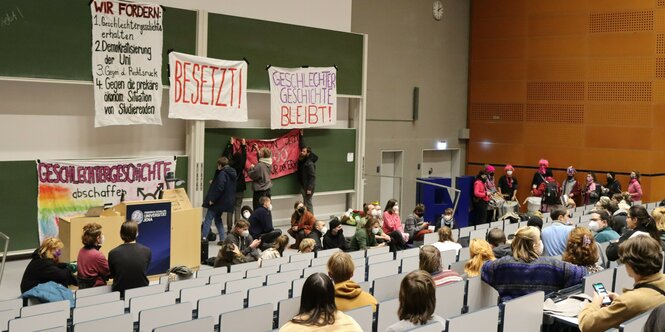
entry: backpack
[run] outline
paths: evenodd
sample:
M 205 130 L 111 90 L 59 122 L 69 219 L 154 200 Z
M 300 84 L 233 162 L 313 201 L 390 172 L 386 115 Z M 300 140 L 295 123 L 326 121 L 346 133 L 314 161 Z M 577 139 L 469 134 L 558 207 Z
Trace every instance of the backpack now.
M 554 182 L 544 182 L 546 183 L 544 192 L 542 198 L 544 204 L 553 205 L 559 204 L 559 192 L 557 183 L 553 181 Z

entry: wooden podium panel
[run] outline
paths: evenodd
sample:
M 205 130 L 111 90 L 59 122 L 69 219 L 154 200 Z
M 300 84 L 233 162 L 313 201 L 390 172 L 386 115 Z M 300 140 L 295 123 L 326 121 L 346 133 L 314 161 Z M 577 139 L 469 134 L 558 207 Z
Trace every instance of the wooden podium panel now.
M 149 200 L 151 201 L 125 202 L 121 203 L 109 210 L 105 210 L 101 217 L 82 217 L 60 218 L 59 235 L 65 246 L 62 251 L 61 262 L 76 261 L 79 250 L 83 247 L 81 239 L 84 225 L 94 222 L 101 225 L 105 240 L 100 251 L 108 258 L 108 253 L 113 249 L 123 243 L 120 237 L 120 228 L 123 222 L 128 219 L 126 213 L 128 205 L 168 202 L 173 200 Z M 181 265 L 196 269 L 200 264 L 201 240 L 201 224 L 202 208 L 191 208 L 191 204 L 184 193 L 178 192 L 177 195 L 179 202 L 174 209 L 172 204 L 171 217 L 171 230 L 170 267 Z M 183 202 L 183 193 L 186 200 Z

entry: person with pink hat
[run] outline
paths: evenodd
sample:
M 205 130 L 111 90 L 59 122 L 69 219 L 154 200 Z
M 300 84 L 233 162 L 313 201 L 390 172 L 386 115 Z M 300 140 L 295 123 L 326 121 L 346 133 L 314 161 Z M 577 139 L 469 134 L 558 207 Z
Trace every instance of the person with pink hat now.
M 487 175 L 487 178 L 485 182 L 488 193 L 491 195 L 497 192 L 497 190 L 494 179 L 495 169 L 496 168 L 489 164 L 485 166 L 485 171 Z
M 533 178 L 531 186 L 533 190 L 540 186 L 541 183 L 546 182 L 546 172 L 549 167 L 549 163 L 548 160 L 544 159 L 540 159 L 539 161 L 539 165 L 538 169 L 534 175 Z
M 514 167 L 509 164 L 504 167 L 505 175 L 501 176 L 498 183 L 498 187 L 499 193 L 503 196 L 505 200 L 510 201 L 516 200 L 518 183 L 516 178 L 513 177 Z

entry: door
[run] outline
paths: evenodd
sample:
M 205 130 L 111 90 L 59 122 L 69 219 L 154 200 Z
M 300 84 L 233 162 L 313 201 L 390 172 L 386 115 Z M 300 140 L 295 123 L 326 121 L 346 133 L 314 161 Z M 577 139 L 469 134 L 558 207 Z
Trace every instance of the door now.
M 381 168 L 380 201 L 382 209 L 385 208 L 385 204 L 389 199 L 394 198 L 401 202 L 403 165 L 403 151 L 382 151 Z
M 437 177 L 452 178 L 454 177 L 453 166 L 453 150 L 424 150 L 423 152 L 421 172 L 421 177 L 425 178 L 428 177 Z

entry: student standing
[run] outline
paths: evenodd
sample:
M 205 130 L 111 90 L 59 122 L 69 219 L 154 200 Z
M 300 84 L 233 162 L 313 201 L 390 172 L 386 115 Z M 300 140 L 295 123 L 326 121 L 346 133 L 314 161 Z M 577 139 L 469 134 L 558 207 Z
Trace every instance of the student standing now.
M 246 189 L 246 184 L 244 174 L 244 170 L 246 162 L 246 142 L 244 138 L 241 140 L 240 151 L 233 153 L 234 138 L 232 137 L 230 142 L 225 149 L 224 154 L 230 161 L 230 165 L 236 172 L 237 176 L 234 203 L 234 212 L 227 212 L 227 234 L 231 232 L 235 221 L 241 218 L 241 209 L 244 192 Z
M 225 157 L 220 157 L 217 162 L 217 166 L 220 171 L 211 184 L 208 192 L 204 200 L 203 206 L 208 209 L 202 228 L 202 238 L 207 238 L 211 228 L 212 219 L 214 219 L 219 235 L 219 240 L 218 244 L 221 245 L 224 237 L 224 227 L 221 215 L 224 212 L 233 213 L 236 185 L 237 174 L 235 170 L 229 166 L 229 160 Z
M 309 212 L 314 213 L 312 199 L 315 190 L 316 174 L 316 166 L 315 164 L 319 157 L 312 153 L 311 148 L 312 147 L 306 146 L 301 148 L 298 163 L 298 177 L 301 188 L 301 194 L 303 198 L 303 201 Z
M 259 201 L 260 197 L 271 197 L 271 189 L 272 185 L 271 178 L 271 170 L 272 164 L 271 151 L 265 147 L 258 149 L 258 145 L 253 145 L 257 150 L 257 154 L 259 162 L 255 165 L 251 165 L 247 175 L 252 179 L 253 199 L 253 209 L 256 210 L 261 205 Z

